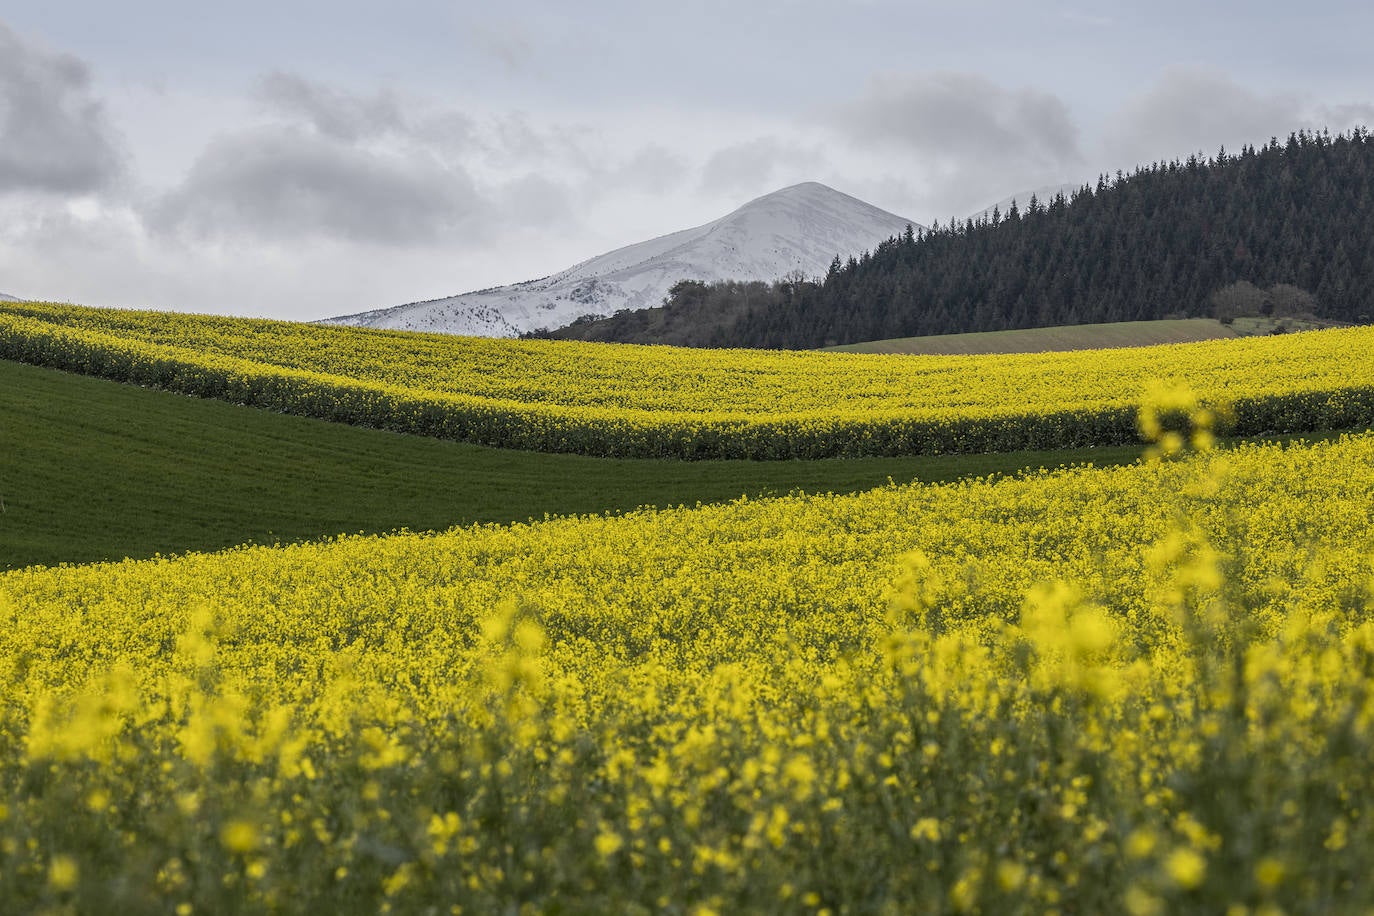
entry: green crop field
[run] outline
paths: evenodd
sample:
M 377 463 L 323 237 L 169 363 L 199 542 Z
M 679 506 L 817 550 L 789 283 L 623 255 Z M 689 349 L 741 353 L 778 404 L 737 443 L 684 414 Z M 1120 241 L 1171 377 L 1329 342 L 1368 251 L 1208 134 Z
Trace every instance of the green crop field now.
M 1229 327 L 1210 317 L 1096 324 L 891 339 L 836 346 L 827 349 L 840 352 L 944 355 L 995 353 L 1027 353 L 1146 346 L 1269 334 L 1282 323 L 1288 330 L 1308 330 L 1321 325 L 1296 319 L 1241 318 Z
M 1139 456 L 1138 446 L 981 455 L 776 462 L 729 461 L 617 460 L 496 449 L 312 420 L 0 361 L 0 501 L 0 568 L 113 559 L 316 538 L 342 533 L 440 529 L 476 522 L 511 522 L 543 517 L 717 501 L 791 491 L 852 492 L 894 481 L 936 481 L 1076 462 L 1123 464 Z

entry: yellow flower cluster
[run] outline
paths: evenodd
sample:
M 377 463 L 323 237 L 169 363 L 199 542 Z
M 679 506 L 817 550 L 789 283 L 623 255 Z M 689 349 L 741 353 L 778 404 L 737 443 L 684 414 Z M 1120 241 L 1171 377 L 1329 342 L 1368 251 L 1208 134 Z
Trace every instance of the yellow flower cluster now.
M 1111 351 L 986 356 L 918 356 L 703 350 L 547 341 L 492 340 L 204 316 L 6 303 L 0 305 L 0 356 L 310 416 L 508 447 L 617 456 L 703 458 L 810 458 L 890 454 L 983 452 L 1131 443 L 1137 440 L 1137 409 L 1150 379 L 1187 380 L 1203 403 L 1230 407 L 1230 430 L 1240 435 L 1354 428 L 1374 421 L 1374 327 Z
M 1252 447 L 1108 470 L 1081 468 L 1002 479 L 550 521 L 81 567 L 33 568 L 0 575 L 0 898 L 13 911 L 150 912 L 949 912 L 1308 913 L 1366 911 L 1374 902 L 1367 874 L 1374 841 L 1374 434 L 1324 444 Z

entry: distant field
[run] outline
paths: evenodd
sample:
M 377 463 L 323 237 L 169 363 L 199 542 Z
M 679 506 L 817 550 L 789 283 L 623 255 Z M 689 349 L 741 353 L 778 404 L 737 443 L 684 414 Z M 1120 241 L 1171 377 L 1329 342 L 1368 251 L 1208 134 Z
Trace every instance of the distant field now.
M 912 480 L 939 481 L 1076 462 L 1110 465 L 1132 462 L 1141 452 L 1137 446 L 1046 452 L 782 462 L 621 460 L 503 450 L 296 417 L 0 361 L 0 569 L 224 548 L 247 542 L 273 544 L 345 533 L 443 529 L 466 523 L 523 521 L 544 516 L 711 502 L 793 491 L 843 493 Z
M 1160 380 L 1184 380 L 1205 401 L 1233 406 L 1233 431 L 1241 436 L 1361 426 L 1374 419 L 1374 365 L 1365 358 L 1374 342 L 1374 328 L 1092 351 L 970 356 L 919 356 L 772 351 L 704 350 L 559 341 L 495 340 L 153 312 L 134 312 L 40 303 L 0 303 L 0 358 L 322 419 L 497 447 L 607 457 L 774 460 L 1001 452 L 1133 444 L 1137 439 L 1136 416 L 1143 396 Z
M 1198 318 L 1097 324 L 890 339 L 825 348 L 836 352 L 939 355 L 1055 352 L 1159 345 L 1270 334 L 1279 322 L 1266 318 L 1238 319 L 1230 328 L 1213 319 Z M 1307 330 L 1325 325 L 1286 318 L 1283 323 L 1291 330 Z

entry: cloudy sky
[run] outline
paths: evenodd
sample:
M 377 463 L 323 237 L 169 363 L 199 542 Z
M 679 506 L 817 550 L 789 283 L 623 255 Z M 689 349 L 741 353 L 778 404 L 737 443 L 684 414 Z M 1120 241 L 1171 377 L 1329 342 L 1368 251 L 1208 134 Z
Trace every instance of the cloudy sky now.
M 381 307 L 539 277 L 612 248 L 714 219 L 753 197 L 802 180 L 817 180 L 921 223 L 966 215 L 1026 188 L 1086 180 L 1145 162 L 1282 137 L 1296 129 L 1374 124 L 1374 6 L 1364 2 L 1054 2 L 1050 0 L 511 0 L 498 4 L 458 0 L 249 0 L 205 5 L 169 0 L 0 2 L 0 292 L 86 303 L 308 319 Z

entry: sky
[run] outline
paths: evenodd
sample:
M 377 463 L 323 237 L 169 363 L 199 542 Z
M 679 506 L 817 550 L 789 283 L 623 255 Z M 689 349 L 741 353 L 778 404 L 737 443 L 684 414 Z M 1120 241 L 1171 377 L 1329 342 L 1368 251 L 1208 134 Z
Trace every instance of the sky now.
M 131 0 L 122 3 L 0 0 L 0 292 L 56 301 L 308 320 L 434 298 L 544 276 L 614 248 L 710 221 L 756 197 L 801 181 L 816 180 L 922 224 L 966 216 L 1029 188 L 1087 182 L 1152 161 L 1263 143 L 1294 131 L 1374 125 L 1374 6 L 1365 2 L 1055 2 L 1051 0 L 579 0 L 507 0 L 501 4 L 429 0 L 240 0 L 226 4 Z

